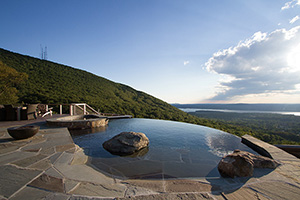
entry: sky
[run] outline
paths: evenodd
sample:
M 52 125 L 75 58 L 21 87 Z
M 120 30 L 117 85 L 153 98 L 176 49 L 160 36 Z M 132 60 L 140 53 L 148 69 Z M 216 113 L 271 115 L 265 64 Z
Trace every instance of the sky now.
M 24 1 L 16 0 L 0 0 L 0 47 L 15 52 L 39 58 L 41 57 L 41 47 L 47 47 L 47 59 L 51 61 L 87 71 L 116 82 L 128 85 L 138 90 L 148 93 L 169 103 L 300 103 L 300 0 L 156 0 L 89 0 L 85 1 L 73 0 L 28 0 Z

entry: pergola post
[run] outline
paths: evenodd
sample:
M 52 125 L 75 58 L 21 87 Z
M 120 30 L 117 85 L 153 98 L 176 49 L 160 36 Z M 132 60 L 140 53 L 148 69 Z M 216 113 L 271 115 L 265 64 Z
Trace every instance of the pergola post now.
M 60 109 L 60 115 L 62 115 L 62 104 L 59 105 Z

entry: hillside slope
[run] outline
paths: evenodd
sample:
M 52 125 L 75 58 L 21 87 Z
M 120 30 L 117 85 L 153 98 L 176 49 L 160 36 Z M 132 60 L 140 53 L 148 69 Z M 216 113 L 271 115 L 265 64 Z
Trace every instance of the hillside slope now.
M 0 48 L 0 60 L 6 65 L 15 69 L 20 72 L 24 72 L 29 75 L 26 83 L 18 86 L 19 93 L 18 94 L 20 102 L 31 103 L 75 103 L 84 102 L 101 111 L 109 113 L 129 114 L 137 117 L 156 118 L 192 122 L 194 117 L 170 105 L 165 102 L 143 92 L 137 91 L 130 87 L 123 84 L 116 83 L 88 72 L 63 65 L 11 52 Z

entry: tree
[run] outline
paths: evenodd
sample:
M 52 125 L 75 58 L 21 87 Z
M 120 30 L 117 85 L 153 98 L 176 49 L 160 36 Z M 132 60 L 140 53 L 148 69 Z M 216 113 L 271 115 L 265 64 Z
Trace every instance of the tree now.
M 18 99 L 16 86 L 21 83 L 28 79 L 28 75 L 25 73 L 21 73 L 10 67 L 9 67 L 2 62 L 0 60 L 0 104 L 13 104 L 18 102 Z

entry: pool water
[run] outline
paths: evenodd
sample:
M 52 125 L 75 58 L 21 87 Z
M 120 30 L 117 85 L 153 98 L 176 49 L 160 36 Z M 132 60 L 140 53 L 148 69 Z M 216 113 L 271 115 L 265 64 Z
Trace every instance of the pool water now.
M 255 154 L 258 154 L 242 143 L 239 137 L 214 129 L 198 125 L 171 121 L 148 119 L 132 118 L 134 119 L 121 119 L 109 121 L 108 126 L 104 127 L 87 130 L 72 130 L 71 134 L 75 143 L 84 149 L 85 154 L 90 156 L 90 164 L 97 169 L 108 175 L 120 178 L 156 179 L 206 177 L 219 177 L 220 175 L 217 169 L 217 165 L 222 157 L 237 149 L 248 151 Z M 134 155 L 128 156 L 120 156 L 112 155 L 102 147 L 103 143 L 119 133 L 128 131 L 143 132 L 149 139 L 150 143 L 148 148 L 146 148 Z

